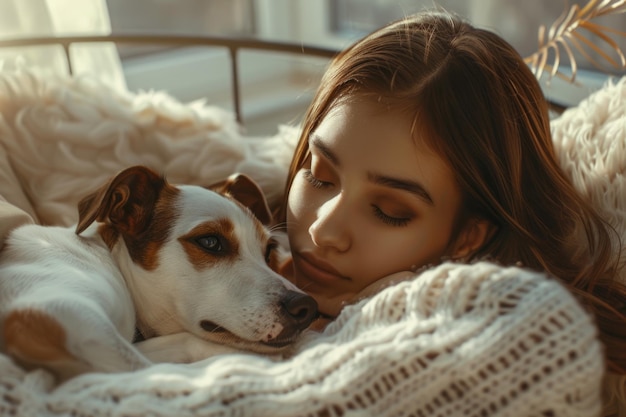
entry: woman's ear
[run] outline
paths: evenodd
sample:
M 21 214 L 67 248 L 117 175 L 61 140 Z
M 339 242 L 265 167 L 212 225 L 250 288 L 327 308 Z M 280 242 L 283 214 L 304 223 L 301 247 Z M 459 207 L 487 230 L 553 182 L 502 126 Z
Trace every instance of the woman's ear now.
M 468 258 L 478 251 L 493 235 L 496 228 L 492 223 L 486 220 L 478 218 L 470 218 L 467 222 L 461 232 L 458 236 L 452 248 L 451 255 L 452 259 L 459 259 Z

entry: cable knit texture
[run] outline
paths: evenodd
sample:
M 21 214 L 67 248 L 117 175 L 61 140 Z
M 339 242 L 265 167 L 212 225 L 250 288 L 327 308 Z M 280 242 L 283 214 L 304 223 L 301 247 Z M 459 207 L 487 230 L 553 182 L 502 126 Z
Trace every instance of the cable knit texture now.
M 41 370 L 25 371 L 0 354 L 0 415 L 37 416 L 456 416 L 592 416 L 601 412 L 600 388 L 603 375 L 603 353 L 590 317 L 557 281 L 529 270 L 483 262 L 468 265 L 448 263 L 417 273 L 415 279 L 397 283 L 369 299 L 347 308 L 323 333 L 308 333 L 298 342 L 292 355 L 281 360 L 250 354 L 223 355 L 192 364 L 158 364 L 134 373 L 84 375 L 55 388 L 53 377 Z M 269 138 L 246 137 L 229 113 L 202 103 L 182 104 L 160 92 L 118 94 L 89 79 L 44 75 L 31 70 L 0 73 L 0 146 L 4 148 L 0 164 L 0 196 L 42 224 L 70 224 L 76 221 L 76 201 L 117 171 L 129 165 L 143 163 L 165 173 L 173 181 L 208 185 L 235 171 L 244 171 L 259 181 L 273 204 L 277 204 L 283 188 L 289 159 L 299 130 L 285 125 Z M 622 233 L 625 226 L 626 190 L 624 186 L 626 82 L 622 80 L 607 86 L 553 122 L 554 141 L 563 167 L 578 186 Z

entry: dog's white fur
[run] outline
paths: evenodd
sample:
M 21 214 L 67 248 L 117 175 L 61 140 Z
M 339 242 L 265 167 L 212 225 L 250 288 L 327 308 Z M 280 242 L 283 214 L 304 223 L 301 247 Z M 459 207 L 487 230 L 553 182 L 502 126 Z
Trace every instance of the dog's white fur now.
M 278 262 L 269 231 L 258 219 L 268 220 L 269 211 L 259 188 L 247 177 L 234 177 L 215 187 L 218 192 L 195 186 L 172 186 L 146 167 L 132 167 L 119 174 L 95 193 L 84 199 L 79 206 L 80 219 L 76 229 L 28 225 L 15 229 L 8 238 L 0 258 L 0 348 L 27 367 L 43 367 L 52 371 L 62 380 L 89 371 L 128 371 L 144 367 L 155 361 L 190 361 L 233 349 L 271 350 L 290 343 L 311 321 L 316 312 L 315 302 L 271 269 Z M 143 342 L 131 344 L 137 328 L 145 338 Z

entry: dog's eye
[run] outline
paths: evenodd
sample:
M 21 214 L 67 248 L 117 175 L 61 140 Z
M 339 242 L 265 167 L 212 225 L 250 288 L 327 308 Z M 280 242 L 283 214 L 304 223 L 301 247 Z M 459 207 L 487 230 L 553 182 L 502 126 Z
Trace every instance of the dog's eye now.
M 276 249 L 277 249 L 278 245 L 277 241 L 271 238 L 270 237 L 267 244 L 265 253 L 265 257 L 266 263 L 270 264 L 270 259 L 272 251 Z
M 203 236 L 196 239 L 196 243 L 201 247 L 206 250 L 212 252 L 222 252 L 225 250 L 225 246 L 219 236 L 213 235 L 209 235 L 207 236 Z

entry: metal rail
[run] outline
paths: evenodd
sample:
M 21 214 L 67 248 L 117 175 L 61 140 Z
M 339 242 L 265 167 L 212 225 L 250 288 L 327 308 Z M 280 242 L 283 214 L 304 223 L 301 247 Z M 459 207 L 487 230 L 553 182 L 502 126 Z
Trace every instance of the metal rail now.
M 0 48 L 9 47 L 20 47 L 46 45 L 58 45 L 62 47 L 64 52 L 70 74 L 72 73 L 72 61 L 70 48 L 72 44 L 82 43 L 145 44 L 155 44 L 184 47 L 199 46 L 223 48 L 228 49 L 230 59 L 232 95 L 235 114 L 238 122 L 242 123 L 238 54 L 239 50 L 246 49 L 291 54 L 303 56 L 315 56 L 329 59 L 335 56 L 339 51 L 332 49 L 301 44 L 241 38 L 229 38 L 210 36 L 198 36 L 151 34 L 112 34 L 108 35 L 63 36 L 59 37 L 31 37 L 0 40 Z M 567 108 L 548 99 L 549 107 L 559 115 Z
M 227 38 L 211 36 L 199 36 L 148 34 L 114 34 L 110 35 L 98 35 L 47 37 L 31 37 L 0 40 L 0 48 L 11 47 L 11 48 L 32 46 L 53 45 L 61 46 L 64 52 L 70 74 L 73 70 L 72 66 L 71 45 L 81 43 L 112 43 L 116 45 L 121 44 L 144 44 L 185 47 L 200 46 L 216 48 L 225 48 L 229 51 L 234 109 L 238 123 L 242 122 L 238 55 L 238 51 L 244 49 L 283 53 L 304 56 L 316 56 L 330 59 L 336 55 L 338 51 L 333 49 L 313 46 L 254 39 L 234 38 Z

